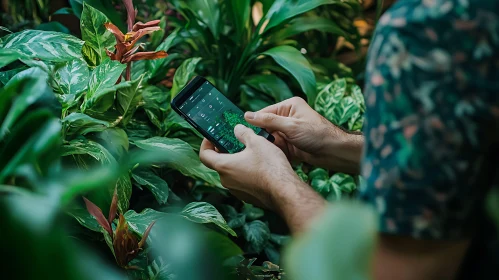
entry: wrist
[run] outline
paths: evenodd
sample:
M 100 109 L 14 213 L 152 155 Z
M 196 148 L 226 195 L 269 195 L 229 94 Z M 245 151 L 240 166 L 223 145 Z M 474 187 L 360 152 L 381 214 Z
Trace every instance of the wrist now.
M 351 174 L 360 174 L 360 164 L 364 142 L 364 136 L 360 134 L 349 133 L 332 124 L 328 124 L 328 127 L 323 130 L 321 151 L 311 159 L 314 162 L 308 162 L 319 166 L 339 172 Z

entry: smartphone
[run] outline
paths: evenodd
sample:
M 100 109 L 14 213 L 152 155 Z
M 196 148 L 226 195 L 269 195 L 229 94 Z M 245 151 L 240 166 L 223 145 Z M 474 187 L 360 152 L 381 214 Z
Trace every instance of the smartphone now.
M 273 136 L 262 128 L 256 127 L 246 122 L 244 118 L 244 112 L 223 95 L 216 87 L 203 77 L 197 76 L 189 82 L 171 102 L 171 108 L 189 123 L 206 138 L 216 146 L 220 152 L 227 153 L 236 153 L 241 151 L 246 147 L 234 136 L 234 127 L 238 124 L 242 124 L 254 130 L 256 134 L 261 136 L 272 142 L 275 140 Z

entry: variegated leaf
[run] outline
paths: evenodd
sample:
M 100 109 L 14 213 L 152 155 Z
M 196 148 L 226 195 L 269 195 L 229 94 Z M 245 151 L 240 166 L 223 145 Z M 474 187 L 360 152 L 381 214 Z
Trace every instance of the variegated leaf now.
M 55 91 L 62 94 L 71 94 L 75 96 L 84 91 L 87 87 L 90 73 L 87 65 L 84 61 L 80 60 L 74 60 L 69 62 L 64 66 L 60 68 L 55 72 L 52 85 Z
M 228 226 L 226 221 L 214 206 L 208 203 L 204 202 L 193 202 L 184 207 L 181 213 L 184 217 L 191 221 L 198 223 L 212 223 L 216 225 L 233 236 L 237 236 L 235 232 Z
M 84 42 L 73 36 L 67 34 L 49 31 L 33 30 L 26 30 L 18 33 L 11 34 L 4 38 L 3 48 L 14 50 L 23 56 L 29 58 L 37 58 L 45 61 L 62 62 L 83 58 L 81 52 Z
M 105 49 L 111 50 L 116 43 L 114 35 L 106 30 L 104 24 L 110 21 L 103 13 L 84 2 L 83 9 L 80 26 L 81 28 L 82 38 L 87 46 L 91 47 L 95 51 L 97 55 L 97 59 L 96 64 L 99 64 L 107 57 Z

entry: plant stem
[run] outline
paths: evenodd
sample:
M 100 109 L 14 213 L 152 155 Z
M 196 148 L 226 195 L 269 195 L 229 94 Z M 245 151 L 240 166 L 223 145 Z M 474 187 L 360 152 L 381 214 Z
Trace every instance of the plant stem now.
M 132 62 L 128 62 L 130 63 L 127 63 L 126 74 L 126 81 L 130 81 L 131 79 L 131 70 Z

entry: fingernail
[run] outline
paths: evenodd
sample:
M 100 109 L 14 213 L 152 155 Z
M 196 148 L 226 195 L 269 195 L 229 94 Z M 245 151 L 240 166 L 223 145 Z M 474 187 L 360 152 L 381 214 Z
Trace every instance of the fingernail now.
M 248 119 L 254 119 L 256 114 L 253 112 L 246 112 L 245 114 L 245 118 Z
M 234 128 L 234 132 L 235 131 L 241 130 L 245 128 L 245 126 L 241 124 L 237 124 Z

